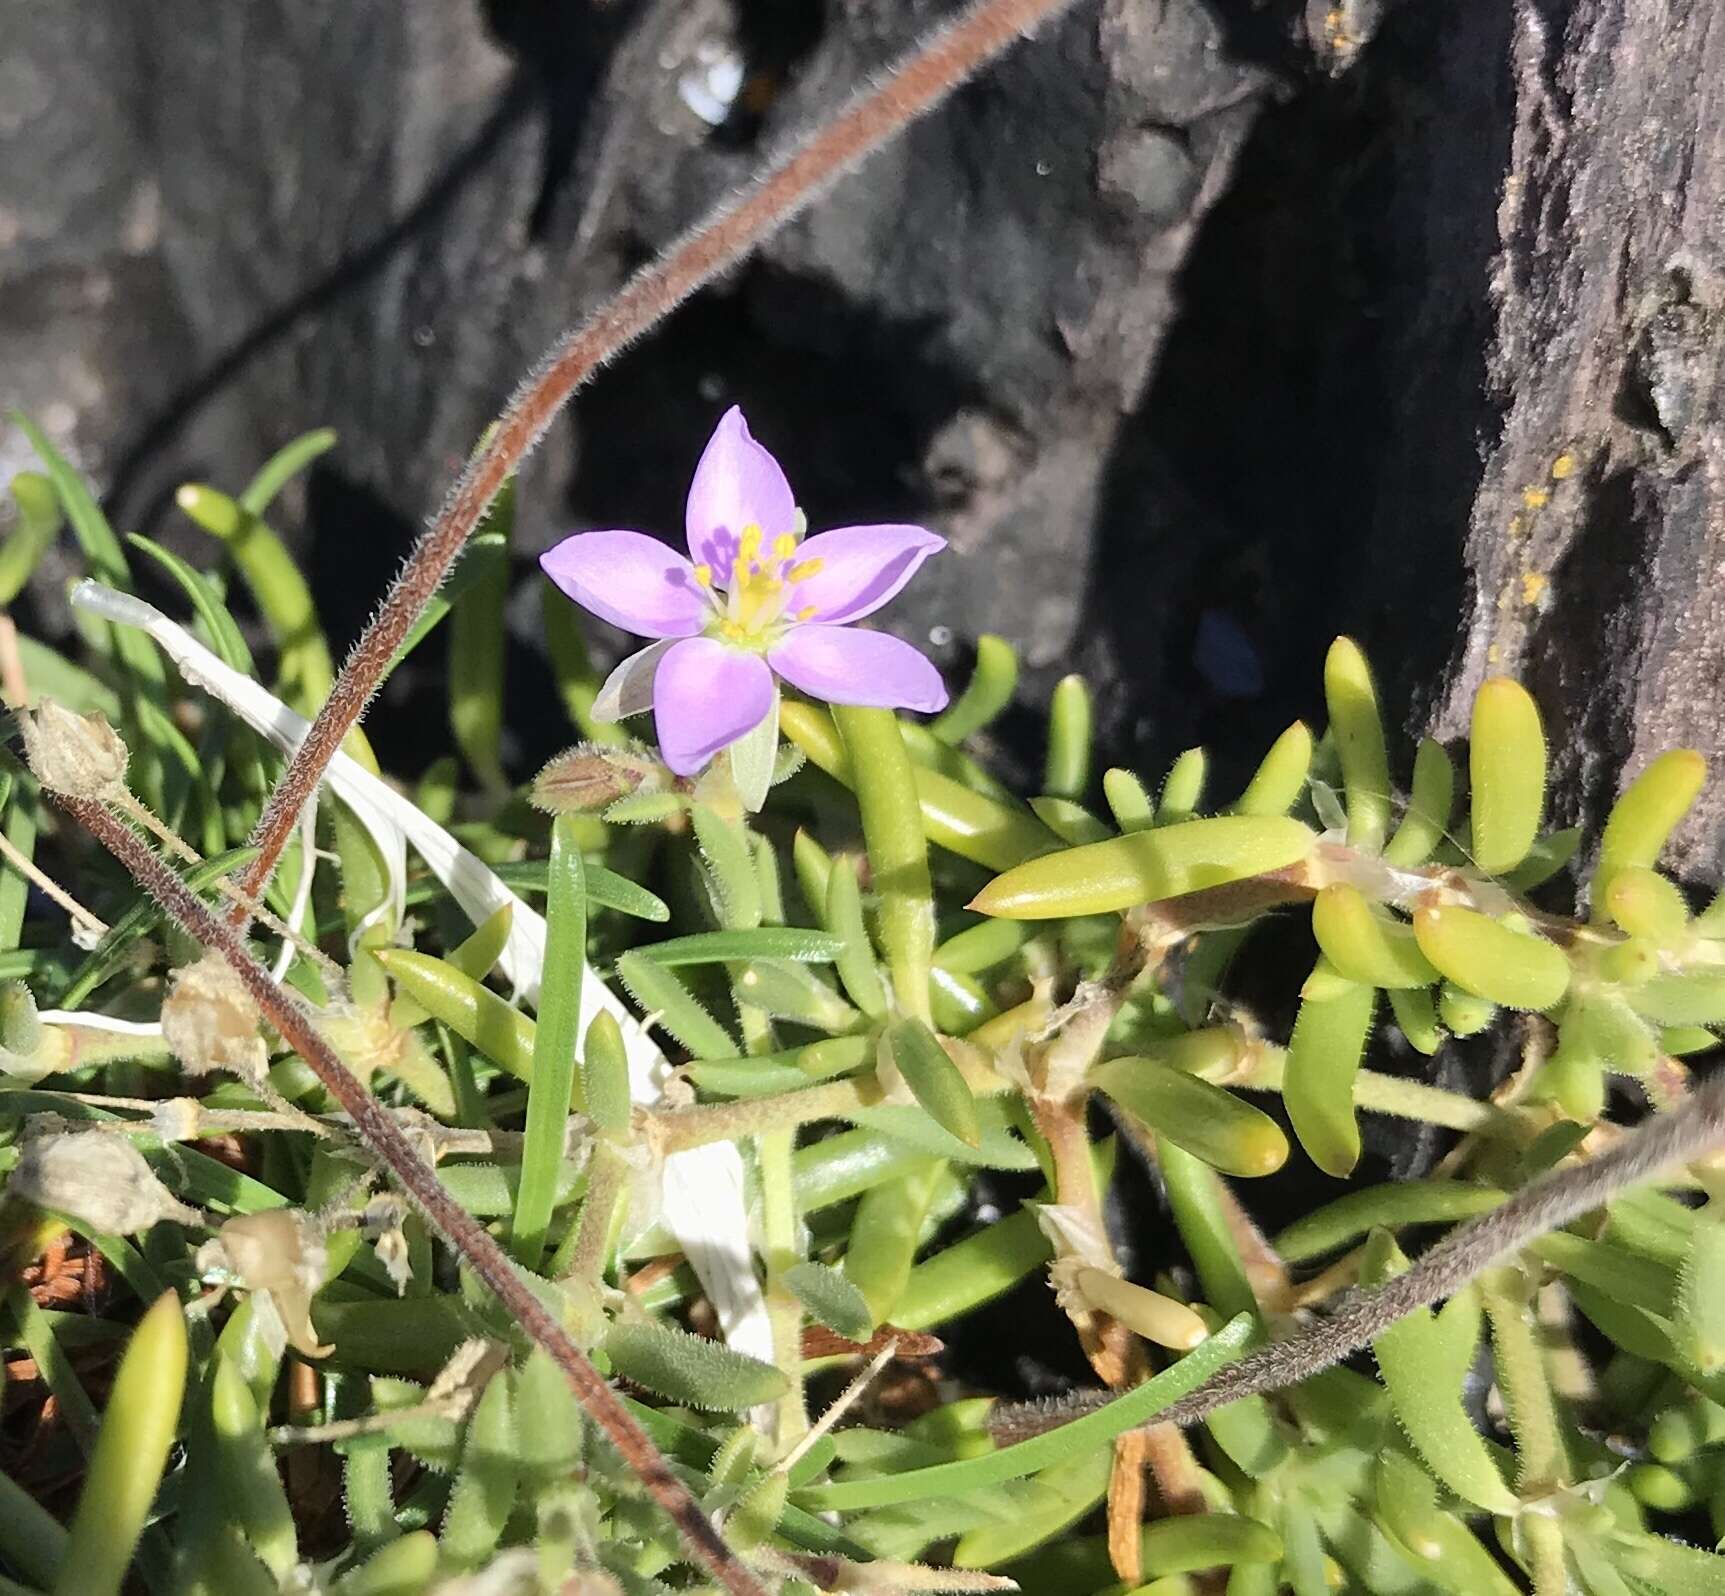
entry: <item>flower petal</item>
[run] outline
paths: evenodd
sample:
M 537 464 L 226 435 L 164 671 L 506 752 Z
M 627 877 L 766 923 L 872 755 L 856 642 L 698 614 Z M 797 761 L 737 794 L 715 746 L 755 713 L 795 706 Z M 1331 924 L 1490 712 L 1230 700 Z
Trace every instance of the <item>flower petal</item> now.
M 774 456 L 752 438 L 740 408 L 733 406 L 721 419 L 699 461 L 688 494 L 686 516 L 688 546 L 694 561 L 710 565 L 717 582 L 728 583 L 740 533 L 749 524 L 759 525 L 767 543 L 795 528 L 796 506 L 788 481 Z
M 562 592 L 598 617 L 637 635 L 658 638 L 689 637 L 700 631 L 710 613 L 707 599 L 695 579 L 692 566 L 681 554 L 641 532 L 622 530 L 586 532 L 564 539 L 539 558 L 543 571 Z
M 717 752 L 753 729 L 771 709 L 774 690 L 772 675 L 762 657 L 708 638 L 693 638 L 677 642 L 660 661 L 654 681 L 654 712 L 662 757 L 673 772 L 685 776 L 694 775 Z
M 791 685 L 808 694 L 835 704 L 909 709 L 926 713 L 941 710 L 948 701 L 947 689 L 936 667 L 913 646 L 885 633 L 815 623 L 793 627 L 768 656 L 768 663 Z
M 590 711 L 596 720 L 611 722 L 646 712 L 653 704 L 653 683 L 659 662 L 673 642 L 667 638 L 624 658 L 610 673 L 596 695 Z
M 797 563 L 819 558 L 822 569 L 796 586 L 791 603 L 796 612 L 812 605 L 815 620 L 839 624 L 871 614 L 900 592 L 926 559 L 946 546 L 946 539 L 918 526 L 888 524 L 846 527 L 821 533 L 805 540 L 796 553 Z

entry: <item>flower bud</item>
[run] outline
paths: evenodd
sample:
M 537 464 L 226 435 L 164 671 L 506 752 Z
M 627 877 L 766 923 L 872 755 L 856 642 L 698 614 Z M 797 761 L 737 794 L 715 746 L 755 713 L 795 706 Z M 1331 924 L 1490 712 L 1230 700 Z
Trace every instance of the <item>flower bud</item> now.
M 251 1083 L 262 1078 L 267 1068 L 267 1050 L 260 1033 L 261 1013 L 241 980 L 219 953 L 207 952 L 200 960 L 177 970 L 161 1011 L 162 1032 L 170 1049 L 190 1074 L 198 1075 L 218 1071 L 234 1074 Z
M 635 751 L 594 743 L 582 743 L 549 761 L 534 780 L 530 801 L 540 810 L 555 814 L 596 812 L 647 785 L 651 788 L 663 785 L 667 775 L 655 760 Z
M 43 699 L 34 710 L 21 712 L 20 721 L 26 760 L 42 786 L 75 798 L 103 798 L 124 781 L 129 755 L 125 744 L 100 713 L 79 714 L 50 699 Z
M 98 1130 L 49 1134 L 26 1141 L 5 1186 L 7 1195 L 66 1216 L 102 1234 L 128 1235 L 147 1230 L 162 1219 L 199 1226 L 203 1216 L 180 1202 L 157 1178 L 137 1148 L 123 1136 Z

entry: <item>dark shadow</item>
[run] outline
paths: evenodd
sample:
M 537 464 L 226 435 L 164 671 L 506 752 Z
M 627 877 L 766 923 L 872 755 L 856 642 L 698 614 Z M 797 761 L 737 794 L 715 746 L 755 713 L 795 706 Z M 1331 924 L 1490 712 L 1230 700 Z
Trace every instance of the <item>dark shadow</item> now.
M 464 187 L 484 172 L 489 159 L 511 128 L 532 111 L 535 99 L 529 78 L 518 71 L 479 130 L 412 207 L 368 245 L 348 255 L 249 331 L 174 394 L 120 454 L 103 506 L 116 523 L 131 519 L 129 497 L 153 460 L 204 406 L 220 394 L 258 355 L 380 271 L 400 247 L 437 224 Z
M 1120 668 L 1109 729 L 1117 754 L 1149 775 L 1191 744 L 1212 748 L 1214 797 L 1236 791 L 1268 744 L 1295 716 L 1322 722 L 1321 663 L 1330 639 L 1344 631 L 1360 638 L 1374 659 L 1389 717 L 1405 715 L 1443 670 L 1464 594 L 1462 549 L 1481 468 L 1479 438 L 1495 418 L 1483 362 L 1493 315 L 1487 298 L 1498 186 L 1508 150 L 1507 11 L 1475 2 L 1457 11 L 1406 5 L 1390 14 L 1355 66 L 1335 81 L 1309 69 L 1289 99 L 1264 111 L 1181 273 L 1182 311 L 1143 403 L 1121 430 L 1103 494 L 1090 614 Z M 1250 56 L 1268 51 L 1261 16 L 1233 29 Z

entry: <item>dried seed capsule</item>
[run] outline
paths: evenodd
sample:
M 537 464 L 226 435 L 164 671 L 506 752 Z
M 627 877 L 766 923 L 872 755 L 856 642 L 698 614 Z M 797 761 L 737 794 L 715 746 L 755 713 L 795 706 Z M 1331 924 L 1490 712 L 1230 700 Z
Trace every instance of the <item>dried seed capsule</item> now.
M 73 797 L 103 798 L 124 780 L 129 757 L 126 745 L 100 713 L 81 715 L 50 699 L 43 699 L 34 710 L 21 713 L 20 722 L 26 758 L 32 771 L 44 787 Z
M 291 1209 L 274 1209 L 229 1219 L 215 1238 L 222 1257 L 240 1285 L 249 1290 L 267 1292 L 274 1301 L 290 1345 L 305 1356 L 326 1356 L 334 1348 L 318 1344 L 310 1319 L 311 1299 L 322 1283 L 327 1261 L 326 1247 L 306 1216 Z
M 220 955 L 212 952 L 175 972 L 172 987 L 162 1006 L 161 1021 L 167 1045 L 189 1073 L 228 1072 L 251 1082 L 262 1078 L 267 1068 L 267 1050 L 260 1033 L 261 1013 L 241 980 Z
M 203 1222 L 201 1214 L 181 1203 L 156 1177 L 138 1149 L 123 1136 L 99 1131 L 54 1133 L 26 1141 L 4 1188 L 7 1195 L 56 1212 L 106 1234 L 127 1235 L 146 1230 L 163 1219 L 196 1226 Z

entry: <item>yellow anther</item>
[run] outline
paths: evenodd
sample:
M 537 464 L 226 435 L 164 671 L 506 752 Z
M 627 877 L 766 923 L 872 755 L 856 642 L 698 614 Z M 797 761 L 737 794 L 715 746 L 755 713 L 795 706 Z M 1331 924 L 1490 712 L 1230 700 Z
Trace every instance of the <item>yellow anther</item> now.
M 796 612 L 795 619 L 800 622 L 805 622 L 813 619 L 816 613 L 816 607 L 808 604 Z
M 797 540 L 789 532 L 776 537 L 771 549 L 776 560 L 781 562 L 789 558 L 794 553 L 797 546 Z
M 804 560 L 791 567 L 786 573 L 786 580 L 794 583 L 806 580 L 818 574 L 823 569 L 824 561 L 820 556 Z
M 699 563 L 694 568 L 694 577 L 698 586 L 704 589 L 711 589 L 713 582 L 713 573 L 711 565 L 707 563 Z
M 739 563 L 751 562 L 757 559 L 761 548 L 763 537 L 762 529 L 756 524 L 751 523 L 745 526 L 740 536 L 737 559 Z

